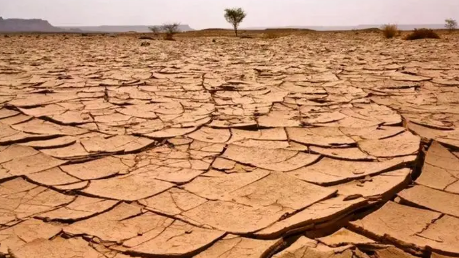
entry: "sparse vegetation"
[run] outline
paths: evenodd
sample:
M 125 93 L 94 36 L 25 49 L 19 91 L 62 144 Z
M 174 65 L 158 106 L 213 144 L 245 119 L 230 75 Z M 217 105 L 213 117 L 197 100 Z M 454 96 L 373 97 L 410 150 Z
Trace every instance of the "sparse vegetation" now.
M 396 37 L 399 33 L 398 26 L 394 24 L 385 24 L 381 29 L 382 32 L 384 37 L 388 39 L 390 39 Z
M 236 36 L 238 36 L 238 28 L 241 22 L 245 19 L 246 15 L 242 8 L 232 8 L 228 9 L 225 9 L 225 14 L 224 16 L 228 23 L 229 22 L 233 26 Z
M 153 34 L 155 37 L 159 37 L 159 36 L 161 32 L 161 28 L 158 26 L 151 26 L 153 27 L 149 27 L 149 29 Z
M 449 31 L 453 31 L 456 30 L 458 25 L 456 20 L 452 19 L 446 19 L 445 22 L 445 28 L 449 30 Z
M 420 28 L 422 29 L 415 29 L 413 32 L 406 36 L 405 40 L 409 40 L 428 39 L 439 39 L 440 37 L 434 30 L 425 28 Z
M 160 31 L 164 33 L 164 39 L 167 40 L 174 40 L 173 36 L 181 31 L 179 29 L 180 24 L 178 23 L 172 23 L 170 24 L 164 24 L 160 27 Z
M 165 35 L 162 37 L 166 40 L 174 40 L 174 35 L 180 32 L 179 25 L 181 24 L 177 23 L 167 23 L 169 24 L 164 24 L 160 26 L 155 26 L 149 27 L 149 29 L 153 34 L 154 38 L 158 38 L 161 34 Z M 143 36 L 139 38 L 142 39 L 153 39 L 153 38 L 145 36 Z
M 300 36 L 309 35 L 316 32 L 313 30 L 307 29 L 303 29 L 269 28 L 271 29 L 266 29 L 254 30 L 256 29 L 248 30 L 238 30 L 238 37 L 247 37 L 248 34 L 252 38 L 276 38 L 295 35 Z M 207 29 L 191 31 L 184 32 L 180 34 L 180 37 L 229 37 L 234 36 L 234 31 L 226 29 L 220 29 Z

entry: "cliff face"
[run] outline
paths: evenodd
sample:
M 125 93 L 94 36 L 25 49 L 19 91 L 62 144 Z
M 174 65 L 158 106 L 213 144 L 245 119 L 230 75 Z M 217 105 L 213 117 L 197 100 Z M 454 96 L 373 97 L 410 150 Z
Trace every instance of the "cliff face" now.
M 39 19 L 4 19 L 0 17 L 0 32 L 59 32 L 63 30 L 52 26 L 48 21 Z
M 4 19 L 0 17 L 0 32 L 76 32 L 74 33 L 83 32 L 91 32 L 110 33 L 131 32 L 129 31 L 142 32 L 149 32 L 149 26 L 140 25 L 138 26 L 83 26 L 61 27 L 55 27 L 51 25 L 48 21 L 40 19 Z M 187 25 L 180 25 L 179 28 L 180 31 L 189 31 L 193 29 Z
M 126 26 L 120 25 L 121 26 L 113 25 L 105 25 L 101 26 L 77 26 L 59 27 L 66 30 L 78 30 L 86 32 L 96 32 L 113 33 L 134 32 L 132 31 L 145 33 L 146 32 L 150 32 L 149 26 L 143 25 L 124 25 Z M 192 31 L 193 29 L 188 25 L 180 25 L 179 30 L 184 32 L 187 31 Z

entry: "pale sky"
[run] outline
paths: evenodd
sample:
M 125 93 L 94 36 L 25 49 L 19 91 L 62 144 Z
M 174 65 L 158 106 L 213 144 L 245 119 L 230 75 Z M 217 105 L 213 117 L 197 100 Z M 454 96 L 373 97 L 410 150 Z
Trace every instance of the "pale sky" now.
M 389 23 L 404 24 L 443 24 L 446 18 L 459 19 L 459 0 L 0 0 L 0 15 L 4 18 L 39 18 L 47 20 L 55 26 L 123 25 L 153 25 L 171 22 L 177 22 L 190 25 L 193 29 L 214 28 L 231 28 L 223 16 L 223 9 L 230 7 L 241 7 L 249 14 L 240 27 L 313 26 L 352 26 L 362 24 L 385 24 Z

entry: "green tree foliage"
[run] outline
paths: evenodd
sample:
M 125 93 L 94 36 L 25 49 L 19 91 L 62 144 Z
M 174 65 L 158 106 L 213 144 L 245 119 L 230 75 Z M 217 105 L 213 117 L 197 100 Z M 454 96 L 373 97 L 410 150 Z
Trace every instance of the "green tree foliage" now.
M 246 14 L 242 8 L 228 8 L 230 9 L 225 9 L 225 14 L 224 16 L 228 23 L 229 22 L 233 26 L 236 36 L 238 36 L 238 28 L 240 24 L 244 19 L 246 16 Z

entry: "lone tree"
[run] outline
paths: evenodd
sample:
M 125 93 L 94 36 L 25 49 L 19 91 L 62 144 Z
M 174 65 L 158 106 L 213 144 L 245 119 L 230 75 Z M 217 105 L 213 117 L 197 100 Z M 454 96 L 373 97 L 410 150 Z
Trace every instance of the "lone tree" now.
M 445 21 L 445 25 L 446 29 L 449 29 L 447 30 L 452 31 L 456 29 L 457 27 L 457 21 L 453 19 L 446 19 Z
M 233 26 L 236 36 L 238 36 L 238 30 L 239 24 L 243 21 L 246 16 L 246 14 L 243 10 L 242 8 L 233 8 L 229 9 L 225 9 L 225 15 L 224 15 L 226 20 L 233 25 Z

